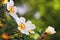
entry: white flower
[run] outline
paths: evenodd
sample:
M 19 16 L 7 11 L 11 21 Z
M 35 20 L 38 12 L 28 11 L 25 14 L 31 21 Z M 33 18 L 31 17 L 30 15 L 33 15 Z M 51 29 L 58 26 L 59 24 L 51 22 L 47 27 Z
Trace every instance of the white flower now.
M 7 3 L 7 10 L 10 11 L 10 7 L 13 7 L 14 6 L 14 2 L 15 1 L 11 0 Z
M 35 20 L 36 19 L 39 19 L 40 17 L 40 13 L 38 12 L 37 11 L 34 15 Z
M 18 17 L 16 13 L 17 13 L 17 7 L 15 7 L 11 10 L 14 10 L 9 12 L 9 13 L 14 19 L 18 19 Z
M 56 33 L 55 29 L 53 27 L 49 26 L 48 27 L 45 32 L 48 34 L 52 34 Z
M 35 25 L 33 24 L 32 23 L 32 22 L 28 20 L 26 23 L 26 19 L 24 17 L 20 17 L 18 21 L 17 19 L 16 21 L 18 25 L 18 30 L 22 31 L 20 32 L 27 35 L 29 35 L 29 33 L 35 34 L 34 33 L 33 29 L 34 30 L 35 29 Z
M 16 14 L 17 12 L 17 8 L 18 7 L 14 6 L 14 4 L 13 0 L 9 0 L 11 1 L 7 3 L 7 10 L 8 10 L 10 15 L 15 19 L 18 19 L 18 16 Z
M 20 15 L 24 15 L 28 10 L 28 5 L 24 4 L 21 6 L 16 7 L 18 8 L 18 12 Z

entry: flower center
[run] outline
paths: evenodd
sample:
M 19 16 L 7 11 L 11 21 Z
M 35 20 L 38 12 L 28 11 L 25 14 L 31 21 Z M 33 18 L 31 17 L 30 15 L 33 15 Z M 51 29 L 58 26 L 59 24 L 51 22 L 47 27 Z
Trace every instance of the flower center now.
M 24 30 L 25 28 L 25 26 L 22 22 L 19 26 L 21 30 Z
M 11 13 L 13 14 L 14 12 L 14 7 L 12 6 L 9 7 Z

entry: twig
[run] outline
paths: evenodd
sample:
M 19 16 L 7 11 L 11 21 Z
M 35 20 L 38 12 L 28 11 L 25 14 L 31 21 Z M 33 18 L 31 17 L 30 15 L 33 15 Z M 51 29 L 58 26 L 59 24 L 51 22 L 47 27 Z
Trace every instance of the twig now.
M 46 40 L 47 33 L 44 33 L 40 36 L 42 37 L 40 37 L 36 40 L 42 40 L 42 39 Z

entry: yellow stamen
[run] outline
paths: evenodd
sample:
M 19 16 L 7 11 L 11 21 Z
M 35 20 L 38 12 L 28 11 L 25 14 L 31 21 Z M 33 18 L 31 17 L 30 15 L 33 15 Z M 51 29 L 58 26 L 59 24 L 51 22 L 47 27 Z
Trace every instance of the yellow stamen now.
M 22 22 L 19 26 L 21 30 L 24 30 L 25 28 L 25 26 Z
M 14 11 L 14 8 L 15 7 L 11 6 L 10 5 L 9 10 L 13 15 Z

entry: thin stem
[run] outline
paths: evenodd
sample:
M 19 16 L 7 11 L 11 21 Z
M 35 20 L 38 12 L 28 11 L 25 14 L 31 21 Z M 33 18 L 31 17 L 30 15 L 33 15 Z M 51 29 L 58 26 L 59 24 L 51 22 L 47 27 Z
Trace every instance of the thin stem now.
M 47 33 L 44 32 L 41 36 L 41 37 L 38 38 L 38 40 L 42 40 L 42 39 L 46 40 Z

